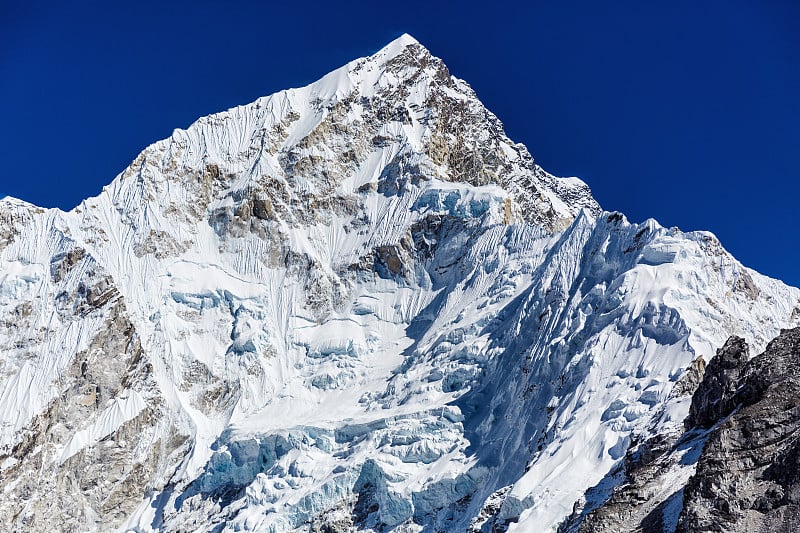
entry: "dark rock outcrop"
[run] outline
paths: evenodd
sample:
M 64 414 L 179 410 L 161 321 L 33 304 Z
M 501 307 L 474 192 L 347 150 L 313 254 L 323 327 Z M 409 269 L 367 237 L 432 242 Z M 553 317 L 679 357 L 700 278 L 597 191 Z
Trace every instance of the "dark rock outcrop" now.
M 800 407 L 800 328 L 784 331 L 768 345 L 764 353 L 743 364 L 747 347 L 740 339 L 730 339 L 726 345 L 730 350 L 723 354 L 723 360 L 732 363 L 723 372 L 738 374 L 738 379 L 720 389 L 721 397 L 710 395 L 710 387 L 720 385 L 709 379 L 714 361 L 709 365 L 706 377 L 695 395 L 690 418 L 698 423 L 710 423 L 712 413 L 722 420 L 710 434 L 697 465 L 696 473 L 685 487 L 684 506 L 677 532 L 709 531 L 792 532 L 800 530 Z
M 732 412 L 736 405 L 735 395 L 739 385 L 738 381 L 743 369 L 749 358 L 749 348 L 744 339 L 732 335 L 726 342 L 706 368 L 702 381 L 693 396 L 689 415 L 686 421 L 686 429 L 694 427 L 710 428 L 720 420 Z
M 744 339 L 734 336 L 729 339 L 705 368 L 701 361 L 695 361 L 673 390 L 673 394 L 694 394 L 683 435 L 656 435 L 641 443 L 632 442 L 622 469 L 621 481 L 600 506 L 572 514 L 559 531 L 600 532 L 623 531 L 652 532 L 745 532 L 784 533 L 800 531 L 800 376 L 800 328 L 782 331 L 767 347 L 764 353 L 749 360 L 749 348 Z M 681 486 L 675 485 L 678 469 L 696 462 L 694 474 Z

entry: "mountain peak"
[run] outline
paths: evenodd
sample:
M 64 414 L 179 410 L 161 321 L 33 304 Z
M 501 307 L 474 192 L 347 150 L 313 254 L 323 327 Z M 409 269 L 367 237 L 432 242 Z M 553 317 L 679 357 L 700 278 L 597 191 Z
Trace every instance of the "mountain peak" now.
M 377 54 L 384 54 L 390 56 L 395 55 L 407 47 L 413 45 L 418 45 L 422 46 L 417 39 L 407 33 L 403 33 L 403 34 L 386 44 Z
M 354 61 L 305 87 L 286 90 L 204 118 L 145 149 L 100 195 L 65 213 L 57 210 L 2 213 L 17 200 L 0 200 L 0 471 L 0 522 L 15 530 L 176 531 L 186 528 L 273 532 L 375 530 L 441 531 L 550 530 L 624 458 L 635 432 L 680 420 L 690 408 L 669 396 L 676 378 L 687 365 L 732 333 L 760 342 L 800 320 L 799 292 L 746 270 L 706 236 L 667 230 L 653 223 L 631 224 L 619 214 L 602 215 L 586 184 L 575 178 L 558 178 L 539 168 L 525 147 L 508 139 L 499 120 L 479 101 L 473 90 L 407 34 L 370 56 Z
M 354 60 L 305 87 L 283 91 L 231 110 L 201 118 L 186 130 L 177 130 L 171 138 L 149 147 L 119 179 L 137 175 L 155 183 L 175 180 L 176 174 L 188 176 L 187 187 L 197 188 L 196 174 L 215 176 L 203 184 L 203 208 L 236 210 L 255 196 L 271 203 L 277 218 L 294 226 L 301 220 L 333 220 L 329 202 L 351 204 L 364 187 L 397 192 L 398 184 L 412 178 L 410 172 L 418 173 L 412 180 L 437 180 L 481 186 L 498 185 L 508 193 L 507 221 L 524 219 L 553 231 L 564 229 L 584 207 L 594 214 L 601 212 L 588 187 L 579 178 L 555 178 L 536 165 L 525 147 L 508 139 L 500 121 L 482 104 L 467 83 L 452 76 L 442 60 L 433 56 L 409 34 L 402 35 L 371 56 Z M 112 186 L 115 204 L 131 202 L 125 187 Z
M 45 210 L 35 205 L 23 200 L 10 196 L 6 196 L 0 199 L 0 215 L 16 213 L 23 213 L 27 214 L 35 212 L 43 212 Z

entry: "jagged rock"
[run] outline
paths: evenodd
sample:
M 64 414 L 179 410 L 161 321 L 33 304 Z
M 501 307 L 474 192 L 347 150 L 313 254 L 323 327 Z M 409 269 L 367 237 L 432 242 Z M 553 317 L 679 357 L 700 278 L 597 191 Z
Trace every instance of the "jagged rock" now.
M 696 474 L 691 478 L 685 490 L 684 506 L 678 531 L 793 532 L 800 528 L 800 441 L 796 438 L 800 425 L 800 328 L 784 331 L 768 345 L 764 352 L 741 366 L 741 354 L 746 353 L 746 347 L 739 338 L 730 341 L 724 354 L 726 370 L 737 372 L 740 377 L 733 383 L 714 388 L 722 395 L 714 412 L 718 414 L 717 426 L 711 433 L 698 462 Z M 697 410 L 696 420 L 700 423 L 709 423 L 708 409 Z
M 731 412 L 736 405 L 735 395 L 739 385 L 738 380 L 746 363 L 749 359 L 749 348 L 744 339 L 733 335 L 719 350 L 706 368 L 702 382 L 693 397 L 689 415 L 686 421 L 687 427 L 698 427 L 709 428 Z
M 268 199 L 257 199 L 259 198 L 253 200 L 253 215 L 262 220 L 267 220 L 271 218 L 273 214 L 273 209 L 271 201 Z
M 703 379 L 708 366 L 702 356 L 698 356 L 680 378 L 671 391 L 671 395 L 675 397 L 688 396 L 694 395 Z
M 581 513 L 576 511 L 561 527 L 561 531 L 600 532 L 622 531 L 684 533 L 712 531 L 727 532 L 795 532 L 800 524 L 800 444 L 795 435 L 800 426 L 800 328 L 785 330 L 767 346 L 765 352 L 748 360 L 749 347 L 742 338 L 732 336 L 712 359 L 700 384 L 694 393 L 685 433 L 655 436 L 629 449 L 624 466 L 624 479 L 597 508 Z M 688 381 L 697 381 L 697 376 L 686 377 Z M 693 368 L 702 366 L 695 361 Z
M 499 516 L 503 502 L 512 487 L 508 486 L 500 489 L 487 498 L 478 514 L 471 520 L 469 533 L 496 533 L 506 530 L 509 524 L 500 519 Z

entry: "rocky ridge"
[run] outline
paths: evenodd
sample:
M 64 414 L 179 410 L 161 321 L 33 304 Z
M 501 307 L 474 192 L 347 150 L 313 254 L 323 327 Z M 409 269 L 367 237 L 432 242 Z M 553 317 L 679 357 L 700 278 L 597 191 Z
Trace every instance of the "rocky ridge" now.
M 800 524 L 800 508 L 798 504 L 798 441 L 795 435 L 800 421 L 798 405 L 800 390 L 800 328 L 783 331 L 768 344 L 764 352 L 751 359 L 745 339 L 733 336 L 719 349 L 703 373 L 701 364 L 685 375 L 700 375 L 703 381 L 695 384 L 685 432 L 654 436 L 630 448 L 622 469 L 617 475 L 620 479 L 607 499 L 590 512 L 574 515 L 561 526 L 561 530 L 586 532 L 639 531 L 644 533 L 718 531 L 743 532 L 795 532 Z
M 694 399 L 688 423 L 703 427 L 714 421 L 714 429 L 710 433 L 698 461 L 695 475 L 690 479 L 684 492 L 684 505 L 677 531 L 683 532 L 709 530 L 775 532 L 797 531 L 800 526 L 800 442 L 796 431 L 800 428 L 800 328 L 784 331 L 770 343 L 762 354 L 747 360 L 748 347 L 741 338 L 731 338 L 721 352 L 719 368 L 709 368 L 709 379 L 704 381 Z

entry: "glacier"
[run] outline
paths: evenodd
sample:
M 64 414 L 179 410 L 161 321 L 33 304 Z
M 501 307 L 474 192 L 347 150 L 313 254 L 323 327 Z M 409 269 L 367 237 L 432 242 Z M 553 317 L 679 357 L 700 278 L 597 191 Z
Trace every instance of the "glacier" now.
M 481 104 L 473 90 L 412 37 L 403 35 L 373 55 L 353 61 L 306 87 L 287 90 L 205 118 L 148 147 L 99 194 L 69 211 L 43 209 L 13 198 L 0 199 L 0 522 L 18 531 L 474 531 L 555 531 L 568 515 L 597 504 L 590 491 L 611 483 L 629 446 L 643 434 L 668 433 L 681 429 L 692 399 L 671 392 L 695 359 L 709 359 L 731 334 L 746 337 L 758 353 L 781 329 L 800 325 L 800 291 L 744 267 L 708 232 L 687 232 L 601 210 L 584 181 L 550 175 L 537 164 L 525 147 L 508 139 L 499 120 Z

